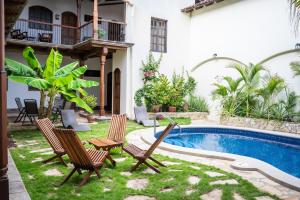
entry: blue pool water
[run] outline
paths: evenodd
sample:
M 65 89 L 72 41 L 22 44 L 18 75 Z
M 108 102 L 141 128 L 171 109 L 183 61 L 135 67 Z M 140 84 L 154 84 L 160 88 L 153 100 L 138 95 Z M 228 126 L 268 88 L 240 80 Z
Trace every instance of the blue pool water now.
M 252 131 L 234 129 L 224 128 L 183 128 L 180 133 L 179 129 L 175 129 L 165 138 L 164 142 L 174 145 L 191 148 L 228 153 L 246 156 L 258 159 L 270 164 L 287 173 L 296 177 L 300 178 L 300 139 L 289 137 L 274 135 Z M 157 133 L 156 136 L 162 133 Z

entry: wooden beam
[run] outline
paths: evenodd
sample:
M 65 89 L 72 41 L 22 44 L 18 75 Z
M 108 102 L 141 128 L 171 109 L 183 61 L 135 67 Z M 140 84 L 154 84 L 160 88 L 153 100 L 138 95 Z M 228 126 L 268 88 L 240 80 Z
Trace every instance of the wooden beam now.
M 104 46 L 100 52 L 100 111 L 99 115 L 102 116 L 106 115 L 105 114 L 104 105 L 104 99 L 105 93 L 104 91 L 105 87 L 105 83 L 104 79 L 105 75 L 105 70 L 106 57 L 108 53 L 108 48 L 105 47 Z
M 94 0 L 93 16 L 93 36 L 94 40 L 98 40 L 98 1 L 96 0 Z
M 5 70 L 4 66 L 5 52 L 5 34 L 4 7 L 4 0 L 0 0 L 0 95 L 0 150 L 0 194 L 1 200 L 9 200 L 9 191 L 7 171 L 8 170 L 7 166 L 8 162 L 8 143 L 7 122 L 7 90 L 6 92 L 7 86 L 7 79 Z

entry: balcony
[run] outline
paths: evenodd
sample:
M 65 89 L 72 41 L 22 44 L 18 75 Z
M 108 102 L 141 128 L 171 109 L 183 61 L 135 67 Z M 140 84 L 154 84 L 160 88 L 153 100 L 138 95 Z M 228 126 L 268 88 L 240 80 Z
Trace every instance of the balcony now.
M 53 24 L 44 22 L 37 21 L 24 19 L 18 19 L 9 35 L 9 38 L 18 41 L 23 41 L 27 43 L 35 43 L 61 45 L 74 45 L 88 40 L 93 38 L 93 20 L 79 27 L 75 27 L 57 24 Z M 126 23 L 111 20 L 99 19 L 98 22 L 98 38 L 97 40 L 106 42 L 121 43 L 125 43 L 126 35 Z

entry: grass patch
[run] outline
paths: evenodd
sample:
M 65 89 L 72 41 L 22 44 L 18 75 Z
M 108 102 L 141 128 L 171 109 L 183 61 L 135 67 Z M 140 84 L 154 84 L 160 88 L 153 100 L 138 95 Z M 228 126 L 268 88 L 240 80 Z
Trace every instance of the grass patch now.
M 95 176 L 91 177 L 90 181 L 84 186 L 78 190 L 77 186 L 83 177 L 76 174 L 65 184 L 57 189 L 54 184 L 61 182 L 64 177 L 46 176 L 42 173 L 50 169 L 57 169 L 65 175 L 69 173 L 70 170 L 58 162 L 55 162 L 44 165 L 40 162 L 31 163 L 33 160 L 39 157 L 44 159 L 52 156 L 39 153 L 31 153 L 31 151 L 50 147 L 39 131 L 20 131 L 11 133 L 12 137 L 16 140 L 17 144 L 28 144 L 32 139 L 39 143 L 31 146 L 25 146 L 11 149 L 10 151 L 22 176 L 23 180 L 32 200 L 37 200 L 41 199 L 48 200 L 63 200 L 72 199 L 76 200 L 91 199 L 116 200 L 121 200 L 131 195 L 144 195 L 154 197 L 157 199 L 166 200 L 199 199 L 200 195 L 204 194 L 216 188 L 223 189 L 223 194 L 222 199 L 233 199 L 232 195 L 235 191 L 246 199 L 253 199 L 258 196 L 269 196 L 277 199 L 276 197 L 261 191 L 247 181 L 234 174 L 225 172 L 214 167 L 193 163 L 187 162 L 158 155 L 154 155 L 158 160 L 163 161 L 177 162 L 181 165 L 173 165 L 166 168 L 161 167 L 162 174 L 146 174 L 142 172 L 147 168 L 142 166 L 129 177 L 120 175 L 120 173 L 129 171 L 135 161 L 125 153 L 121 155 L 118 149 L 112 151 L 113 158 L 118 158 L 125 157 L 126 161 L 120 162 L 114 169 L 108 161 L 100 171 L 103 178 L 99 179 Z M 109 122 L 101 122 L 92 126 L 92 131 L 77 134 L 83 140 L 95 137 L 106 137 Z M 138 191 L 126 187 L 127 181 L 131 179 L 140 179 L 145 178 L 149 180 L 149 184 L 146 189 Z M 239 185 L 219 185 L 209 186 L 210 182 L 221 179 L 225 180 L 230 179 L 234 179 L 238 181 Z M 127 122 L 127 132 L 145 128 L 139 125 L 132 121 Z M 195 185 L 188 184 L 188 176 L 197 176 L 201 179 L 199 183 Z M 204 171 L 215 171 L 224 174 L 224 176 L 212 178 L 205 174 Z M 190 119 L 174 119 L 181 124 L 190 124 Z M 196 190 L 189 196 L 185 196 L 185 191 L 190 189 Z M 165 188 L 173 188 L 173 190 L 165 193 L 159 191 Z M 159 122 L 162 126 L 168 124 L 167 120 L 163 120 Z M 200 170 L 191 169 L 191 166 L 195 166 L 200 167 Z M 66 155 L 64 158 L 69 163 L 68 157 Z M 181 171 L 169 171 L 171 170 L 183 170 Z M 105 189 L 109 189 L 109 191 L 104 192 Z

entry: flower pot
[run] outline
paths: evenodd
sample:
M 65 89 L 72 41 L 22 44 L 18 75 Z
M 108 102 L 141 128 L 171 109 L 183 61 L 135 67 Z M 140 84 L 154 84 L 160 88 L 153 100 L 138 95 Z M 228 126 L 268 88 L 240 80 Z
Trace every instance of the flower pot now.
M 160 105 L 153 105 L 152 108 L 153 112 L 156 113 L 160 111 Z
M 176 107 L 172 106 L 169 106 L 168 109 L 169 112 L 176 112 Z
M 92 123 L 95 122 L 95 119 L 93 115 L 91 114 L 87 115 L 86 117 L 88 121 L 88 123 Z
M 189 106 L 187 103 L 184 103 L 182 108 L 183 108 L 184 113 L 185 112 L 188 112 Z

